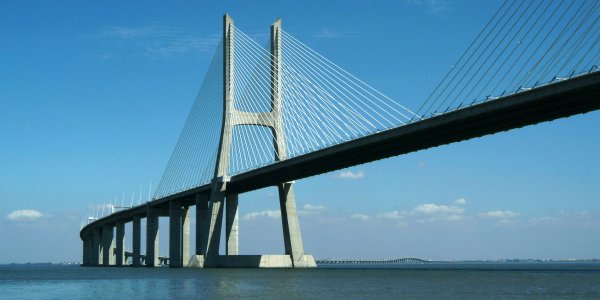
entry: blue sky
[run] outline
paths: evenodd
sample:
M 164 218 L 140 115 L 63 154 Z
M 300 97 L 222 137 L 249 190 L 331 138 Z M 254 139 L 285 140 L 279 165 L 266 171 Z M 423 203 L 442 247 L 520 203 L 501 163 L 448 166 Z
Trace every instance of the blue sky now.
M 0 263 L 14 262 L 80 260 L 79 224 L 92 209 L 125 194 L 127 199 L 143 185 L 146 194 L 149 182 L 158 182 L 190 109 L 221 33 L 223 12 L 230 13 L 242 31 L 264 39 L 272 22 L 281 16 L 284 29 L 358 77 L 410 109 L 420 105 L 501 3 L 497 1 L 408 0 L 400 1 L 280 1 L 276 2 L 222 1 L 192 2 L 52 1 L 3 1 L 0 5 L 0 28 L 4 42 L 0 44 L 0 145 Z M 296 193 L 306 251 L 320 258 L 390 258 L 412 256 L 433 259 L 560 258 L 597 257 L 600 249 L 600 171 L 599 112 L 594 112 L 362 165 L 296 182 Z M 274 189 L 265 189 L 240 196 L 240 247 L 242 253 L 282 253 L 283 248 Z M 166 225 L 162 220 L 161 236 L 166 236 Z

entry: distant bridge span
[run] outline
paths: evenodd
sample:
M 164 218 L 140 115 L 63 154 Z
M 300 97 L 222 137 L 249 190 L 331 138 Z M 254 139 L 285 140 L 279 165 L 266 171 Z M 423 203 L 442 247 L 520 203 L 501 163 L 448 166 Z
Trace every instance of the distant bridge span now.
M 429 263 L 430 261 L 417 258 L 398 258 L 400 259 L 382 260 L 354 260 L 350 259 L 336 260 L 325 259 L 321 260 L 317 260 L 317 265 L 327 265 L 350 264 L 422 264 Z

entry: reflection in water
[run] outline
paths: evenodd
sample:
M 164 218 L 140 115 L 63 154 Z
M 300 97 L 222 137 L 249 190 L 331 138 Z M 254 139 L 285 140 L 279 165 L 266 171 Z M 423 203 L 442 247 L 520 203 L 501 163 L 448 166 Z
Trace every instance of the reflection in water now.
M 453 296 L 464 298 L 483 298 L 505 296 L 521 298 L 526 297 L 558 297 L 571 296 L 600 298 L 600 263 L 582 265 L 521 265 L 516 268 L 499 268 L 495 266 L 454 265 L 450 268 L 426 266 L 422 265 L 409 268 L 351 269 L 217 269 L 117 268 L 84 268 L 76 266 L 0 266 L 0 299 L 29 299 L 38 298 L 69 299 L 113 299 L 132 298 L 155 299 L 223 298 L 282 298 L 286 299 L 305 298 L 349 299 L 382 298 L 435 298 Z

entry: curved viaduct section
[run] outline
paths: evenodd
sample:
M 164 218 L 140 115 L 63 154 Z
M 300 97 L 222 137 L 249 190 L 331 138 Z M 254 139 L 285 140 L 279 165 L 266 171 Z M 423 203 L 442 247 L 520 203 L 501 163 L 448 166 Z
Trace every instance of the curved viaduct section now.
M 432 117 L 293 158 L 277 157 L 279 162 L 230 177 L 225 176 L 228 148 L 231 141 L 230 130 L 225 124 L 225 115 L 219 155 L 214 180 L 208 184 L 149 202 L 143 205 L 123 210 L 94 221 L 83 228 L 80 233 L 83 244 L 83 264 L 87 266 L 108 265 L 125 266 L 124 240 L 126 223 L 132 223 L 132 266 L 142 266 L 141 241 L 141 219 L 146 219 L 146 241 L 145 266 L 153 267 L 159 265 L 158 248 L 158 217 L 169 217 L 169 266 L 175 267 L 316 267 L 314 259 L 303 251 L 292 186 L 292 181 L 372 161 L 495 133 L 600 109 L 600 73 L 596 67 L 591 73 L 559 81 L 529 90 Z M 237 255 L 237 194 L 276 185 L 279 190 L 285 246 L 285 255 Z M 190 229 L 189 209 L 196 205 L 196 242 L 194 255 L 190 255 L 189 235 Z M 226 210 L 226 250 L 223 256 L 219 251 L 219 240 L 224 206 Z M 233 46 L 226 43 L 234 38 L 229 30 L 234 22 L 226 15 L 224 29 L 225 51 L 233 51 Z M 271 28 L 272 52 L 277 65 L 279 20 Z M 229 84 L 227 66 L 229 62 L 225 58 L 225 114 L 232 109 L 228 96 Z M 277 83 L 274 87 L 273 111 L 270 124 L 277 124 L 278 112 Z M 277 67 L 273 67 L 273 77 L 278 76 Z M 273 125 L 274 132 L 281 134 L 277 125 Z M 279 153 L 285 153 L 285 149 L 280 149 Z

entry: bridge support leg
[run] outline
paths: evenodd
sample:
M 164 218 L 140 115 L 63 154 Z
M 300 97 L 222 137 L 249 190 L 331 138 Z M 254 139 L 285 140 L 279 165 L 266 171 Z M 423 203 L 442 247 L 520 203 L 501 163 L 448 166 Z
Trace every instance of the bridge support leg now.
M 132 226 L 132 266 L 141 266 L 141 218 L 138 214 L 133 217 Z
M 169 266 L 178 268 L 183 267 L 182 254 L 182 215 L 183 211 L 182 204 L 177 201 L 171 201 L 169 209 Z
M 92 263 L 90 264 L 96 266 L 101 264 L 102 255 L 101 252 L 101 229 L 96 227 L 93 231 L 92 256 L 91 254 L 91 257 Z
M 181 219 L 182 225 L 182 267 L 185 267 L 188 262 L 190 258 L 190 212 L 189 207 L 183 207 Z
M 147 215 L 146 236 L 147 234 L 146 243 L 146 267 L 156 267 L 160 266 L 159 264 L 158 251 L 158 247 L 159 239 L 158 241 L 159 231 L 159 215 L 157 211 L 148 206 L 147 211 Z
M 195 255 L 205 255 L 208 233 L 208 222 L 209 218 L 208 209 L 208 203 L 209 199 L 207 195 L 203 194 L 197 194 L 196 197 L 196 248 Z
M 105 266 L 114 265 L 113 246 L 113 241 L 114 235 L 113 230 L 113 226 L 109 225 L 104 225 L 102 229 L 102 247 L 103 251 L 102 260 L 102 264 Z
M 238 232 L 238 194 L 228 194 L 226 198 L 226 255 L 239 255 Z
M 124 258 L 124 254 L 125 232 L 125 223 L 122 221 L 117 221 L 116 230 L 116 249 L 115 251 L 116 263 L 114 263 L 118 266 L 123 266 L 125 263 Z
M 207 245 L 206 245 L 204 266 L 214 266 L 218 265 L 218 261 L 220 241 L 221 234 L 223 213 L 224 191 L 223 187 L 224 183 L 216 183 L 211 192 L 211 199 L 209 203 L 209 209 L 210 217 L 208 227 Z
M 93 265 L 93 258 L 92 260 L 93 254 L 93 234 L 90 234 L 86 235 L 84 240 L 83 255 L 83 265 L 87 266 L 92 265 Z
M 278 185 L 283 232 L 285 251 L 285 253 L 291 256 L 293 267 L 317 267 L 313 257 L 309 255 L 305 255 L 302 242 L 300 229 L 292 183 L 283 183 Z
M 88 240 L 86 235 L 83 240 L 83 246 L 82 261 L 82 265 L 88 265 L 88 260 L 87 255 L 88 251 L 87 251 L 89 246 L 88 245 Z
M 208 243 L 210 218 L 209 209 L 209 196 L 205 194 L 195 194 L 196 216 L 196 236 L 195 255 L 194 255 L 186 260 L 184 258 L 184 263 L 187 263 L 185 267 L 204 267 L 204 260 Z M 187 230 L 189 236 L 189 225 Z M 189 240 L 187 240 L 188 246 L 189 248 Z M 189 217 L 185 218 L 189 220 Z M 184 225 L 184 231 L 186 230 Z M 184 250 L 185 252 L 185 245 Z

